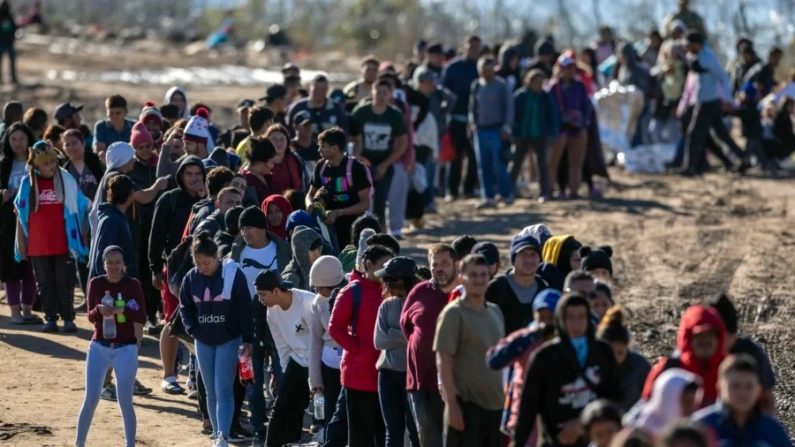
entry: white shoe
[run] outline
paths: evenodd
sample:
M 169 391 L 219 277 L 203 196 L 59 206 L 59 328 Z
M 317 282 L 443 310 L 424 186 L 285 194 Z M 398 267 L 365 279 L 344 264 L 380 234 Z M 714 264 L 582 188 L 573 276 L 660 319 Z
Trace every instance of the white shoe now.
M 229 445 L 223 433 L 219 433 L 217 438 L 216 438 L 214 442 L 213 447 L 229 447 Z

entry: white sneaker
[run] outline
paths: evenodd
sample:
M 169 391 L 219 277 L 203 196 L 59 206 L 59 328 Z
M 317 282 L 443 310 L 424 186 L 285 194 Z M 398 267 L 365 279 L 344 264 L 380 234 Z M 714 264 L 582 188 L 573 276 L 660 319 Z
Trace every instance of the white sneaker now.
M 214 442 L 213 447 L 229 447 L 229 445 L 223 433 L 219 433 L 217 438 L 216 438 Z

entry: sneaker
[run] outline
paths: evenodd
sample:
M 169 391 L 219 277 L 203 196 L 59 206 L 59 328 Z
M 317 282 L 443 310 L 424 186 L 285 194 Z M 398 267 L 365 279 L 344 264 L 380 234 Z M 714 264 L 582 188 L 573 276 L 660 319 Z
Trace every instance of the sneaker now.
M 44 324 L 42 328 L 42 332 L 47 333 L 57 333 L 59 330 L 55 320 L 47 320 L 45 324 Z
M 134 387 L 133 394 L 136 395 L 140 396 L 152 394 L 153 389 L 145 386 L 136 379 L 134 385 Z
M 480 202 L 479 202 L 477 206 L 476 207 L 477 210 L 481 210 L 490 209 L 495 207 L 495 203 L 491 200 L 484 200 Z
M 198 398 L 198 394 L 199 394 L 197 389 L 191 389 L 193 390 L 189 390 L 186 397 L 192 400 L 197 400 Z
M 115 402 L 117 399 L 115 386 L 111 384 L 111 385 L 104 388 L 100 396 L 101 399 Z
M 215 439 L 214 434 L 213 436 L 213 431 L 212 427 L 211 422 L 209 419 L 205 419 L 203 422 L 201 433 L 205 435 L 210 435 L 211 439 Z
M 241 426 L 239 426 L 230 428 L 230 433 L 227 439 L 228 442 L 235 443 L 249 442 L 254 440 L 255 438 L 254 434 Z
M 78 332 L 78 328 L 77 327 L 73 321 L 65 321 L 63 325 L 63 332 L 66 333 L 74 333 Z

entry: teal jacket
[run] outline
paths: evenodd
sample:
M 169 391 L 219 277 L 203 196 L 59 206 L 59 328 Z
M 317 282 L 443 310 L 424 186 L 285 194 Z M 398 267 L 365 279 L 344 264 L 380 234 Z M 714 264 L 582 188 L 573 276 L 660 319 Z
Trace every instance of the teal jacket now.
M 83 261 L 87 259 L 88 253 L 88 210 L 90 202 L 83 194 L 73 176 L 60 167 L 54 179 L 55 188 L 58 199 L 64 202 L 64 221 L 69 251 L 76 260 Z M 32 174 L 23 179 L 14 202 L 14 206 L 18 217 L 17 234 L 15 248 L 15 260 L 20 263 L 24 258 L 19 249 L 21 243 L 25 243 L 26 247 L 29 236 L 28 228 L 31 209 L 30 198 Z

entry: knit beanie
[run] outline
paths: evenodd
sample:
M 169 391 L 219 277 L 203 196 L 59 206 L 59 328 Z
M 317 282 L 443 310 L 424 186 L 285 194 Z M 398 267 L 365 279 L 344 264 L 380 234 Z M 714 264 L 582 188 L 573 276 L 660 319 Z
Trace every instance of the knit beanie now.
M 310 281 L 310 285 L 314 287 L 335 287 L 342 283 L 345 278 L 342 265 L 339 259 L 333 256 L 324 255 L 318 258 L 312 266 L 309 273 Z
M 291 230 L 295 229 L 297 226 L 302 225 L 314 229 L 319 232 L 320 232 L 317 224 L 312 217 L 306 211 L 302 210 L 298 210 L 291 212 L 285 223 L 285 231 L 289 234 Z
M 205 144 L 210 149 L 211 137 L 209 130 L 209 112 L 206 108 L 202 107 L 197 110 L 195 115 L 190 118 L 184 131 L 183 138 L 184 141 L 192 141 Z
M 611 246 L 602 246 L 595 250 L 594 250 L 586 246 L 580 248 L 579 253 L 582 258 L 582 269 L 586 271 L 591 271 L 598 268 L 602 268 L 608 270 L 611 276 L 613 274 L 611 257 L 613 252 Z
M 115 142 L 108 146 L 106 153 L 107 170 L 117 169 L 123 166 L 133 159 L 135 154 L 133 147 L 129 144 L 125 142 Z
M 536 251 L 540 256 L 540 246 L 538 241 L 533 235 L 520 233 L 513 237 L 511 241 L 510 254 L 510 259 L 512 264 L 514 264 L 517 254 L 522 250 L 529 247 Z
M 143 121 L 139 121 L 134 124 L 132 129 L 130 143 L 133 148 L 137 148 L 143 144 L 149 144 L 154 146 L 154 142 L 153 138 L 151 134 L 145 126 Z
M 364 271 L 364 253 L 368 247 L 367 240 L 372 236 L 376 234 L 375 230 L 369 228 L 365 228 L 360 234 L 360 236 L 357 247 L 356 262 L 355 267 L 359 272 Z
M 162 126 L 163 118 L 160 110 L 156 107 L 155 103 L 151 101 L 147 101 L 144 105 L 143 109 L 139 115 L 139 121 L 145 124 L 146 123 L 152 121 L 156 121 L 160 127 Z
M 235 235 L 239 232 L 239 226 L 240 216 L 244 210 L 244 207 L 238 206 L 228 210 L 224 216 L 224 222 L 228 233 Z
M 524 235 L 528 234 L 533 236 L 538 242 L 540 247 L 543 247 L 545 242 L 552 236 L 551 230 L 544 224 L 536 224 L 531 226 L 526 227 L 519 233 Z
M 255 206 L 252 206 L 245 209 L 241 214 L 239 220 L 239 228 L 250 227 L 261 229 L 267 229 L 267 218 L 260 208 Z

